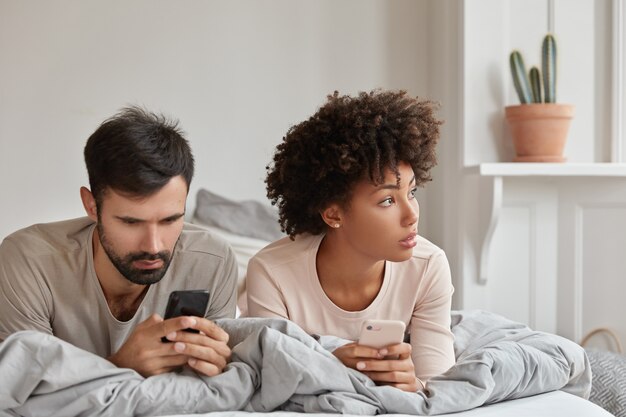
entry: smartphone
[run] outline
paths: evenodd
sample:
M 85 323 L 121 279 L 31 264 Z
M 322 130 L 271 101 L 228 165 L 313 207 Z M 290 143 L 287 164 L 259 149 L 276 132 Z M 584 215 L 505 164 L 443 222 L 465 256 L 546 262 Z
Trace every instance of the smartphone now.
M 209 298 L 209 292 L 205 290 L 181 290 L 171 292 L 168 301 L 164 317 L 164 319 L 168 319 L 180 316 L 191 316 L 204 317 L 207 309 Z M 189 332 L 198 333 L 198 330 L 192 329 L 183 329 Z M 168 341 L 164 336 L 161 341 L 168 342 Z
M 398 320 L 386 320 L 368 319 L 363 322 L 360 333 L 358 344 L 367 346 L 379 349 L 390 345 L 402 343 L 404 341 L 405 323 Z

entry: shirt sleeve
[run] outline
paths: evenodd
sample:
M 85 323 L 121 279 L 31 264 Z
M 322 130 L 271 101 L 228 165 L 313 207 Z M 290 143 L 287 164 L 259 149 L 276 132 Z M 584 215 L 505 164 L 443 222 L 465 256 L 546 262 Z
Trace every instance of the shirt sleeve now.
M 248 265 L 246 279 L 248 314 L 251 317 L 282 318 L 289 319 L 289 316 L 282 292 L 279 286 L 259 259 L 255 256 L 250 261 Z
M 211 305 L 207 311 L 206 318 L 212 320 L 223 318 L 235 318 L 237 297 L 236 291 L 238 276 L 238 268 L 234 252 L 230 246 L 227 246 L 226 255 L 224 259 L 223 267 L 219 269 L 215 278 L 213 287 L 213 291 L 215 295 L 211 301 Z
M 5 239 L 0 246 L 0 342 L 5 340 L 12 333 L 23 330 L 35 330 L 49 334 L 53 334 L 51 322 L 53 313 L 51 293 L 32 260 L 27 259 L 24 253 L 9 239 Z
M 434 376 L 444 373 L 455 363 L 454 344 L 454 337 L 450 329 L 451 319 L 451 302 L 454 289 L 451 282 L 451 275 L 447 258 L 443 252 L 438 252 L 430 258 L 423 280 L 425 287 L 424 293 L 419 297 L 414 309 L 410 325 L 410 341 L 412 348 L 412 358 L 414 363 L 416 375 L 421 381 L 425 381 Z

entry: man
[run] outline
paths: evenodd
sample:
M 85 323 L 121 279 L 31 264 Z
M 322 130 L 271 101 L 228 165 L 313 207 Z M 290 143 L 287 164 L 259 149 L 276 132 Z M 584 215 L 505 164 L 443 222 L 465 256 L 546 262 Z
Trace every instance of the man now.
M 175 124 L 162 117 L 131 106 L 104 122 L 89 138 L 84 151 L 91 191 L 83 186 L 79 192 L 88 217 L 54 223 L 35 225 L 9 235 L 0 246 L 0 342 L 16 331 L 31 329 L 52 334 L 81 348 L 106 358 L 119 367 L 132 368 L 146 377 L 174 370 L 186 364 L 198 372 L 210 376 L 221 373 L 229 358 L 228 335 L 210 320 L 235 316 L 237 266 L 233 253 L 226 243 L 216 239 L 200 228 L 184 223 L 185 203 L 194 169 L 194 160 L 189 146 Z M 211 293 L 205 318 L 181 317 L 164 320 L 157 313 L 163 313 L 171 290 L 206 289 Z M 186 328 L 197 329 L 199 333 L 184 332 Z M 163 336 L 173 343 L 161 342 Z

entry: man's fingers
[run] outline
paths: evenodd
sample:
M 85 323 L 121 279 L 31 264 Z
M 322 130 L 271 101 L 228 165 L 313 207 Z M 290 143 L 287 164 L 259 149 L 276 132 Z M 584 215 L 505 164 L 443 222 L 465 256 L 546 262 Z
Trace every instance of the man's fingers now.
M 175 354 L 165 356 L 155 357 L 151 365 L 154 369 L 171 368 L 175 368 L 179 367 L 183 365 L 188 362 L 188 357 L 175 352 Z
M 174 345 L 174 349 L 179 353 L 200 361 L 208 362 L 215 365 L 220 370 L 226 366 L 227 360 L 230 356 L 230 350 L 228 349 L 226 355 L 210 347 L 191 344 L 187 343 L 177 342 Z
M 174 352 L 174 355 L 160 356 L 156 357 L 144 362 L 141 369 L 136 369 L 142 376 L 147 377 L 173 371 L 187 363 L 189 357 Z
M 199 319 L 200 318 L 188 316 L 181 316 L 165 320 L 161 322 L 155 323 L 154 322 L 153 329 L 159 338 L 160 337 L 166 336 L 172 333 L 178 332 L 188 328 L 194 328 L 194 327 Z
M 191 333 L 189 332 L 181 331 L 166 335 L 169 341 L 181 342 L 194 345 L 203 346 L 214 349 L 218 353 L 223 356 L 230 356 L 231 351 L 226 342 L 217 340 L 200 333 Z
M 222 372 L 223 367 L 219 367 L 212 363 L 200 360 L 194 359 L 189 359 L 188 364 L 189 366 L 198 372 L 207 376 L 216 376 Z
M 212 321 L 205 318 L 198 318 L 193 326 L 190 327 L 199 331 L 205 335 L 215 340 L 227 343 L 229 339 L 229 335 L 221 328 Z
M 178 340 L 182 337 L 180 334 L 174 335 L 173 334 L 185 329 L 194 329 L 199 331 L 201 335 L 206 336 L 217 341 L 228 343 L 229 336 L 226 332 L 210 320 L 204 318 L 189 316 L 181 316 L 166 320 L 162 324 L 160 332 L 164 334 L 160 336 L 165 336 L 169 339 L 174 339 Z

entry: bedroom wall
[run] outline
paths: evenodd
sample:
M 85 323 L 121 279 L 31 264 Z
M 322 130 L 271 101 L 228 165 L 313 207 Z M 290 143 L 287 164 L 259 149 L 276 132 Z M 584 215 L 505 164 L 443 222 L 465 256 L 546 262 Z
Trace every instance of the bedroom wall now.
M 403 88 L 415 95 L 427 96 L 426 26 L 425 1 L 323 0 L 313 2 L 285 0 L 246 1 L 238 0 L 157 0 L 111 1 L 57 0 L 46 2 L 27 0 L 0 0 L 0 237 L 29 224 L 79 216 L 83 213 L 78 191 L 87 181 L 82 155 L 83 144 L 99 123 L 127 104 L 136 104 L 177 117 L 192 144 L 197 162 L 197 173 L 192 185 L 188 210 L 193 208 L 195 193 L 200 186 L 234 199 L 265 199 L 263 177 L 273 149 L 290 126 L 311 115 L 333 90 L 350 94 L 375 88 Z

